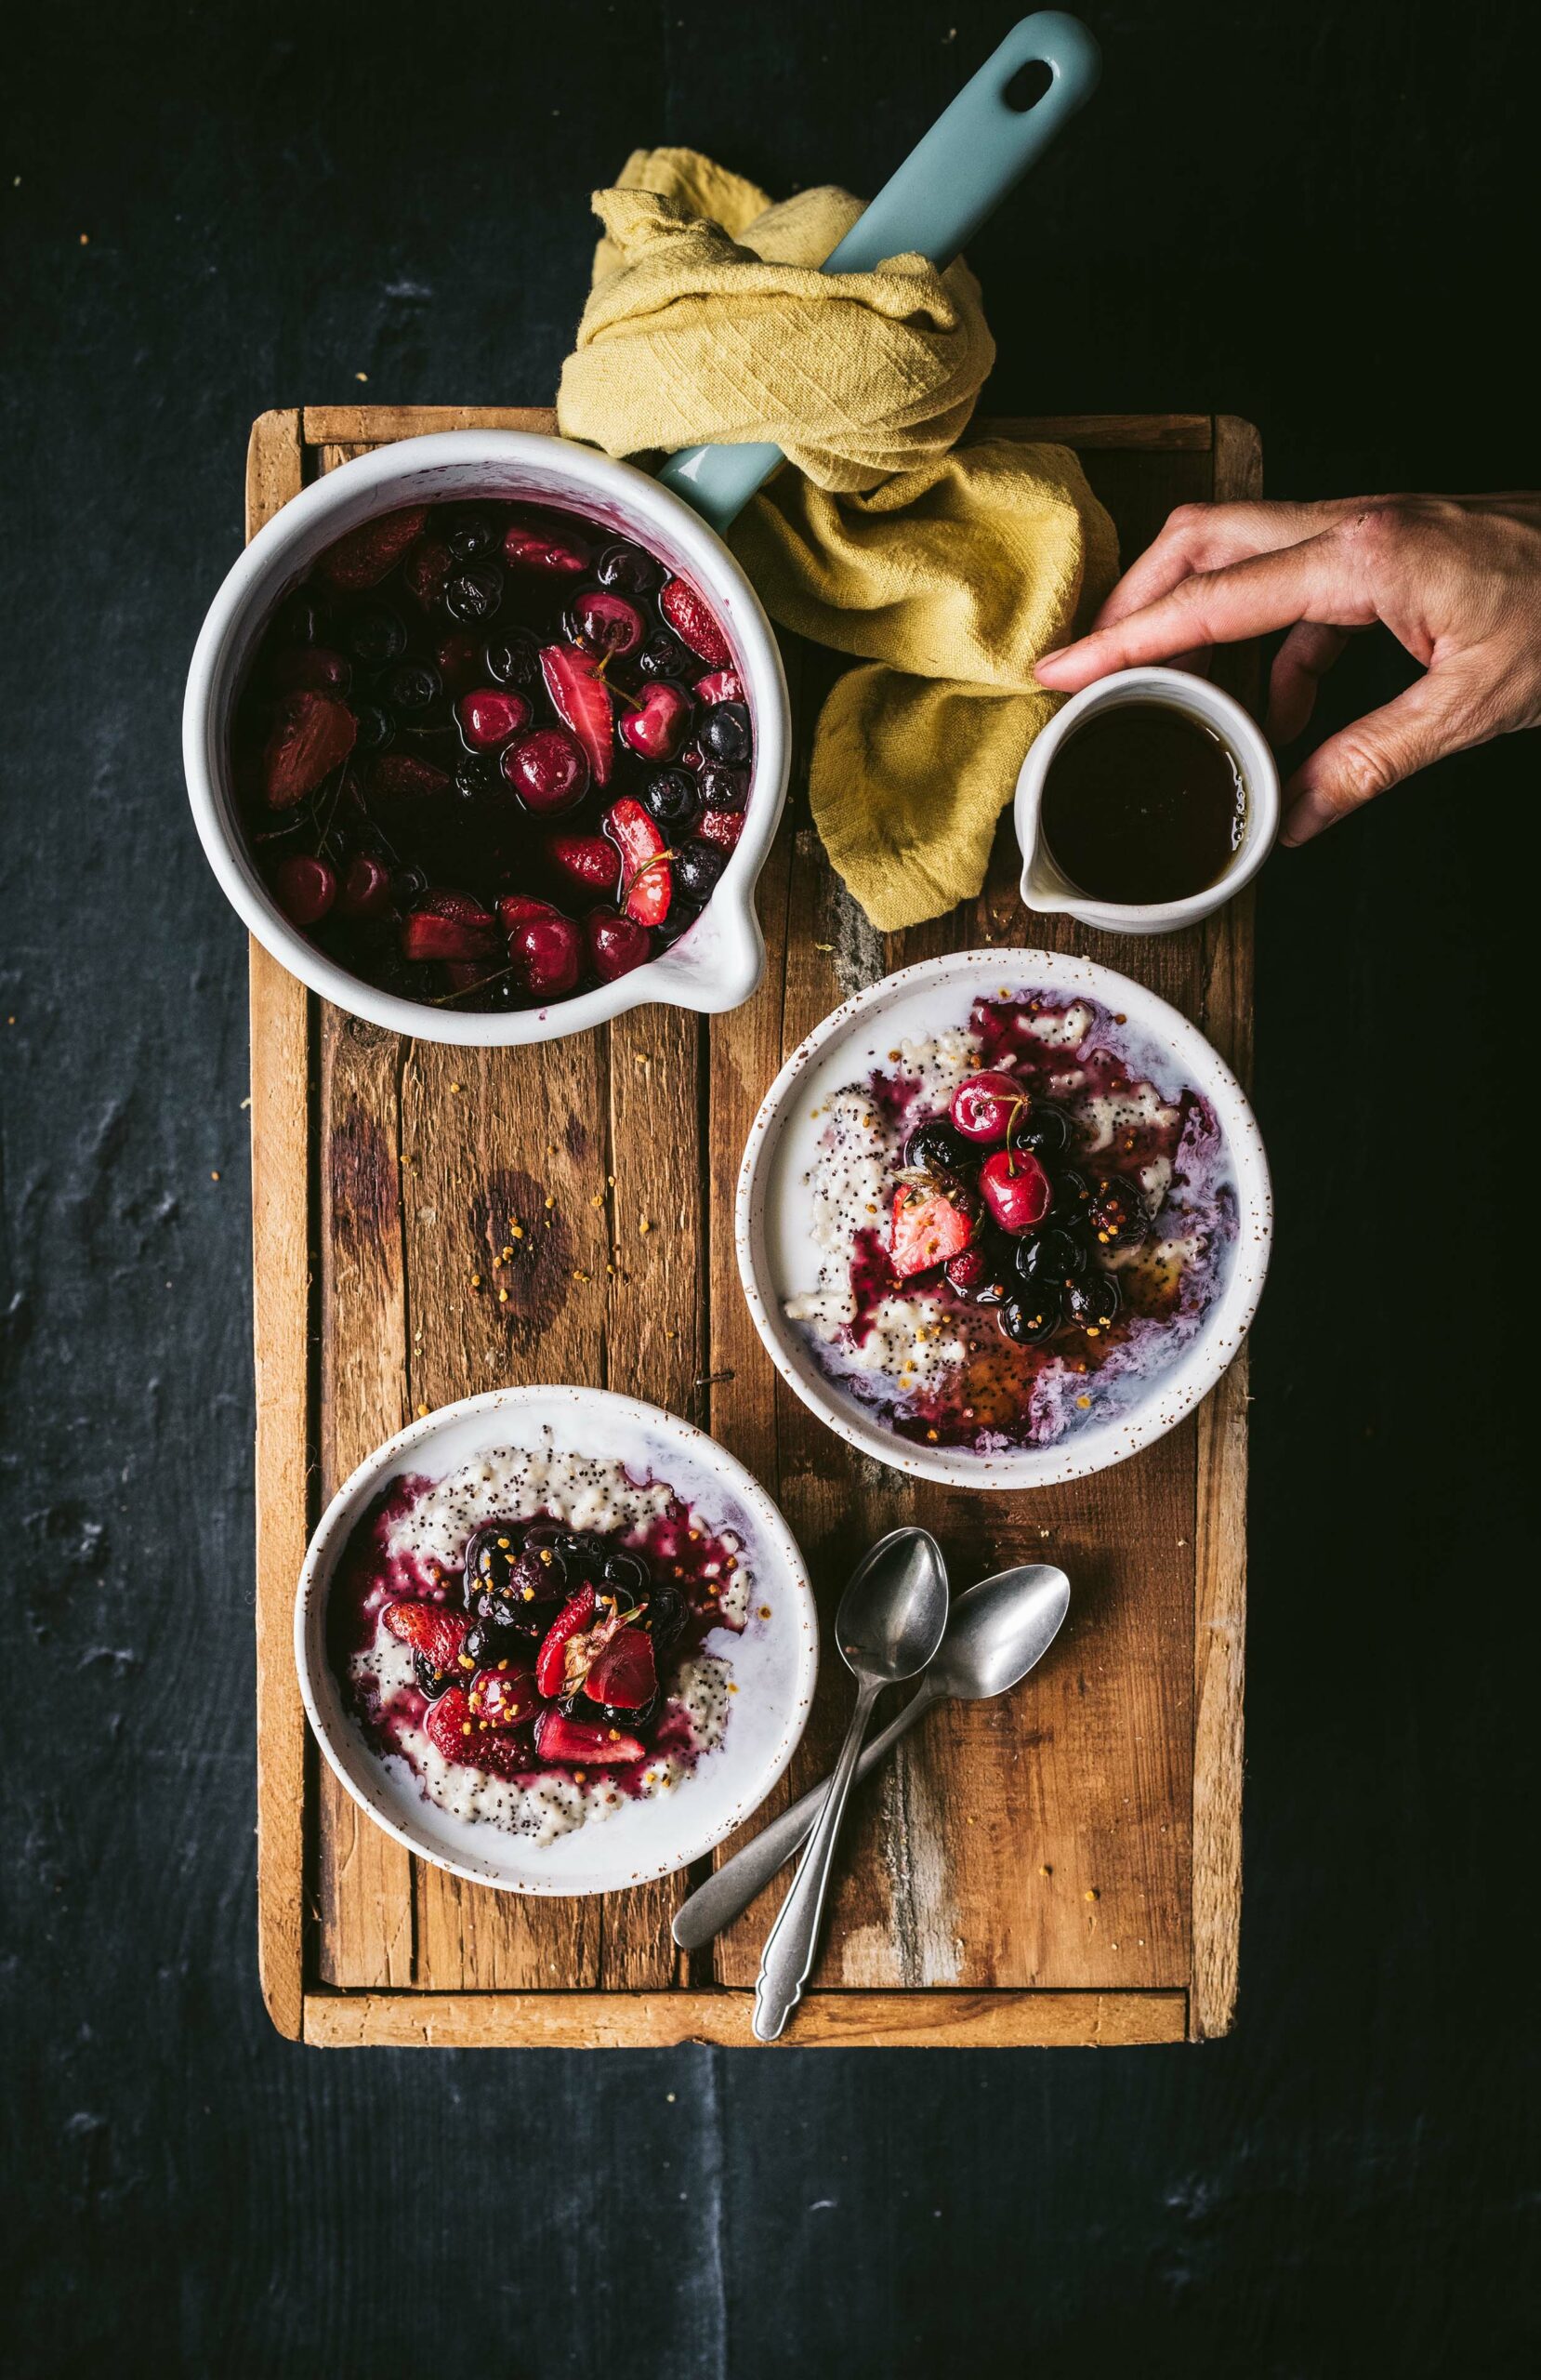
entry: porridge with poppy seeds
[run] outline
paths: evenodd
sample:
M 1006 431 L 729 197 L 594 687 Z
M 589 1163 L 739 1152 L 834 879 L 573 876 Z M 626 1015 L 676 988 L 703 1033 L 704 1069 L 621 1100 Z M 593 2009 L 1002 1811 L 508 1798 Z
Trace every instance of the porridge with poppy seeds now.
M 967 1025 L 891 1048 L 868 1075 L 824 1098 L 815 1160 L 804 1181 L 812 1205 L 809 1283 L 784 1302 L 823 1370 L 898 1435 L 991 1454 L 1010 1446 L 1048 1446 L 1133 1404 L 1194 1338 L 1226 1279 L 1238 1225 L 1235 1186 L 1226 1144 L 1212 1106 L 1155 1042 L 1091 998 L 1025 992 L 973 1001 Z
M 551 1450 L 510 1449 L 483 1457 L 438 1480 L 414 1474 L 396 1479 L 354 1527 L 332 1584 L 327 1610 L 329 1657 L 349 1710 L 376 1752 L 406 1762 L 425 1796 L 455 1817 L 489 1822 L 540 1844 L 678 1785 L 723 1740 L 732 1693 L 731 1642 L 749 1622 L 754 1585 L 739 1536 L 712 1525 L 661 1481 L 635 1478 L 618 1462 Z

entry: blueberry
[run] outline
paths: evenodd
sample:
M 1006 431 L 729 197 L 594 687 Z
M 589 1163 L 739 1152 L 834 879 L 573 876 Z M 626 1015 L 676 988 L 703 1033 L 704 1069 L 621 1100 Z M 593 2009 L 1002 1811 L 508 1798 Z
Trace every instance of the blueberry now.
M 904 1144 L 903 1158 L 905 1166 L 952 1172 L 967 1162 L 969 1153 L 955 1128 L 944 1117 L 932 1117 L 916 1126 L 910 1133 Z
M 752 743 L 749 717 L 746 707 L 740 703 L 730 701 L 712 706 L 706 712 L 699 730 L 699 741 L 709 758 L 731 766 L 744 763 L 751 754 Z
M 464 1641 L 464 1652 L 475 1664 L 480 1665 L 494 1657 L 495 1633 L 493 1623 L 480 1620 L 472 1625 Z
M 675 883 L 690 901 L 704 904 L 715 888 L 722 873 L 728 855 L 718 845 L 694 839 L 683 846 L 675 860 L 673 868 Z
M 648 1584 L 648 1572 L 643 1563 L 626 1553 L 608 1556 L 603 1563 L 601 1577 L 604 1586 L 622 1591 L 635 1599 L 642 1594 Z
M 1063 1110 L 1051 1103 L 1035 1099 L 1013 1133 L 1014 1143 L 1042 1157 L 1058 1156 L 1068 1146 L 1071 1130 L 1070 1121 Z
M 441 681 L 436 669 L 423 662 L 404 661 L 391 670 L 382 682 L 381 691 L 387 702 L 401 714 L 415 718 L 429 709 L 442 693 Z
M 1089 1210 L 1092 1194 L 1085 1176 L 1073 1169 L 1064 1169 L 1052 1175 L 1052 1196 L 1048 1212 L 1049 1219 L 1058 1223 L 1069 1223 L 1086 1217 Z
M 667 1582 L 656 1582 L 650 1589 L 648 1609 L 642 1623 L 652 1636 L 656 1650 L 661 1652 L 673 1643 L 682 1631 L 687 1619 L 687 1606 L 683 1596 L 678 1588 Z
M 693 820 L 699 805 L 695 782 L 685 771 L 675 769 L 656 771 L 646 779 L 642 796 L 644 807 L 658 825 L 665 828 L 677 828 Z
M 651 592 L 659 585 L 662 575 L 661 566 L 650 555 L 631 544 L 616 543 L 606 548 L 599 553 L 595 567 L 595 576 L 602 587 L 628 596 L 643 595 Z
M 354 660 L 368 668 L 383 668 L 399 657 L 406 646 L 407 631 L 399 615 L 384 604 L 373 604 L 359 609 L 346 624 L 343 632 L 344 646 Z
M 311 646 L 324 641 L 326 635 L 326 616 L 319 602 L 304 588 L 296 589 L 281 607 L 275 621 L 275 629 L 284 641 L 302 646 Z
M 1057 1291 L 1034 1289 L 1029 1295 L 1010 1297 L 1002 1303 L 997 1317 L 999 1327 L 1008 1339 L 1018 1344 L 1038 1344 L 1047 1340 L 1058 1327 L 1060 1316 L 1060 1300 Z
M 414 1651 L 414 1666 L 419 1687 L 428 1700 L 435 1700 L 444 1692 L 451 1681 L 452 1673 L 439 1669 L 420 1651 Z
M 456 793 L 467 801 L 480 800 L 497 794 L 500 783 L 499 773 L 492 762 L 484 758 L 466 756 L 456 764 L 454 780 Z
M 1016 1270 L 1025 1282 L 1060 1287 L 1083 1271 L 1088 1259 L 1085 1241 L 1061 1227 L 1052 1226 L 1017 1241 L 1015 1255 Z
M 708 764 L 701 770 L 697 780 L 703 803 L 707 808 L 733 813 L 742 812 L 747 804 L 749 783 L 747 773 L 716 764 Z
M 1150 1233 L 1150 1220 L 1138 1187 L 1126 1177 L 1117 1175 L 1099 1178 L 1089 1205 L 1089 1220 L 1099 1244 L 1110 1248 L 1133 1248 L 1141 1245 Z
M 481 564 L 462 571 L 448 580 L 443 590 L 444 604 L 451 616 L 463 624 L 475 625 L 489 619 L 502 602 L 504 576 L 501 569 L 490 564 Z
M 356 749 L 362 752 L 380 751 L 389 745 L 395 731 L 389 716 L 382 707 L 373 702 L 358 702 L 352 706 L 357 728 Z
M 652 930 L 656 946 L 661 948 L 670 946 L 679 941 L 698 919 L 700 912 L 696 906 L 680 898 L 678 884 L 666 918 Z
M 527 1603 L 549 1603 L 564 1597 L 569 1582 L 569 1559 L 560 1547 L 543 1547 L 523 1552 L 514 1563 L 509 1579 L 510 1589 L 518 1599 Z
M 1121 1306 L 1121 1294 L 1116 1276 L 1099 1271 L 1071 1284 L 1064 1293 L 1064 1311 L 1067 1318 L 1093 1337 L 1112 1327 Z
M 688 669 L 691 658 L 678 640 L 665 630 L 660 630 L 643 643 L 636 657 L 637 667 L 644 677 L 654 680 L 671 680 L 683 676 Z
M 573 1714 L 590 1723 L 612 1727 L 632 1735 L 646 1731 L 656 1718 L 663 1699 L 661 1686 L 655 1686 L 646 1702 L 638 1708 L 595 1703 L 586 1694 L 575 1706 Z
M 414 866 L 406 866 L 393 871 L 391 881 L 391 898 L 398 908 L 405 910 L 414 906 L 427 888 L 427 879 L 422 871 Z
M 496 543 L 496 530 L 491 519 L 483 512 L 470 511 L 459 515 L 449 532 L 446 541 L 455 562 L 463 566 L 478 563 L 491 554 Z
M 488 641 L 483 655 L 489 676 L 502 686 L 525 686 L 536 684 L 540 677 L 539 646 L 534 635 L 526 629 L 514 628 Z
M 468 1538 L 463 1557 L 466 1602 L 469 1608 L 474 1594 L 507 1590 L 512 1570 L 522 1545 L 523 1534 L 519 1523 L 496 1518 L 477 1527 Z

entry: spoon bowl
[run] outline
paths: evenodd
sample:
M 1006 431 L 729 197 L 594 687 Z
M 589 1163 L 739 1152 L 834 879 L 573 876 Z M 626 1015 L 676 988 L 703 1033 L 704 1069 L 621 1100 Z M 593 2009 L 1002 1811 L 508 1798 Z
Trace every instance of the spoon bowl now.
M 1049 1563 L 1016 1566 L 976 1583 L 953 1601 L 942 1644 L 929 1668 L 926 1684 L 929 1699 L 984 1699 L 1008 1692 L 1038 1663 L 1056 1637 L 1070 1607 L 1070 1581 L 1061 1568 Z
M 933 1657 L 947 1623 L 948 1589 L 946 1567 L 936 1539 L 926 1529 L 912 1526 L 892 1531 L 876 1542 L 857 1567 L 846 1587 L 836 1613 L 836 1634 L 841 1654 L 853 1674 L 886 1686 L 912 1676 Z

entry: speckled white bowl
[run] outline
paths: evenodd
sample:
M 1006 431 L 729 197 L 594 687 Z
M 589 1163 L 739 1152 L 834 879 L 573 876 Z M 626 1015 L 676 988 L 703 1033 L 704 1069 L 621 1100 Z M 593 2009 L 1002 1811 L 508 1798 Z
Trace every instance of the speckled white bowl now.
M 779 1511 L 744 1466 L 705 1434 L 660 1408 L 593 1388 L 543 1385 L 508 1388 L 472 1396 L 417 1421 L 370 1455 L 338 1492 L 315 1530 L 301 1574 L 294 1616 L 296 1659 L 305 1709 L 326 1760 L 361 1808 L 407 1850 L 469 1881 L 541 1896 L 579 1896 L 623 1889 L 678 1870 L 700 1858 L 753 1814 L 784 1770 L 807 1722 L 818 1669 L 818 1626 L 814 1599 L 798 1548 Z M 425 1797 L 403 1760 L 375 1753 L 347 1711 L 326 1655 L 324 1609 L 332 1575 L 355 1524 L 375 1496 L 403 1473 L 442 1476 L 487 1451 L 546 1446 L 620 1461 L 639 1481 L 649 1476 L 666 1484 L 716 1527 L 731 1527 L 743 1538 L 769 1620 L 752 1615 L 743 1635 L 714 1630 L 707 1646 L 731 1659 L 736 1692 L 724 1739 L 678 1786 L 537 1846 L 490 1823 L 455 1818 Z
M 755 1323 L 777 1368 L 796 1394 L 839 1436 L 892 1469 L 956 1486 L 994 1489 L 1027 1489 L 1082 1477 L 1123 1460 L 1175 1426 L 1216 1383 L 1239 1348 L 1260 1298 L 1271 1235 L 1271 1189 L 1259 1130 L 1237 1079 L 1200 1033 L 1166 1002 L 1130 979 L 1087 959 L 1017 947 L 954 954 L 902 971 L 858 995 L 823 1020 L 792 1055 L 770 1088 L 751 1129 L 739 1176 L 735 1237 L 740 1271 Z M 1042 990 L 1092 997 L 1171 1054 L 1186 1078 L 1210 1101 L 1229 1147 L 1238 1196 L 1239 1229 L 1229 1276 L 1194 1338 L 1138 1401 L 1052 1445 L 981 1454 L 967 1448 L 927 1448 L 900 1437 L 821 1369 L 799 1328 L 784 1316 L 784 1301 L 810 1284 L 790 1275 L 810 1236 L 809 1193 L 801 1178 L 811 1161 L 818 1132 L 810 1113 L 832 1089 L 870 1073 L 897 1038 L 917 1038 L 965 1025 L 975 998 Z

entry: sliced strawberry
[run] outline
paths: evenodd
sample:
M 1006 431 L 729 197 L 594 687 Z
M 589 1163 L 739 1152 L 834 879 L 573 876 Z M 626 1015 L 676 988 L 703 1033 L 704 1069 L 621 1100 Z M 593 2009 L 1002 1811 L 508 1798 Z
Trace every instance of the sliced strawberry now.
M 621 853 L 626 912 L 642 925 L 656 926 L 667 916 L 672 892 L 672 866 L 662 832 L 637 800 L 625 796 L 612 804 L 603 819 L 604 830 L 617 845 Z
M 467 961 L 489 959 L 498 953 L 501 939 L 496 919 L 470 896 L 455 891 L 429 891 L 404 922 L 402 940 L 403 955 L 409 960 Z
M 436 765 L 413 754 L 387 753 L 376 757 L 369 770 L 369 787 L 372 795 L 386 799 L 409 799 L 440 794 L 450 789 L 450 775 Z
M 569 527 L 537 522 L 512 522 L 505 533 L 503 551 L 508 566 L 569 579 L 586 575 L 592 564 L 592 549 L 585 538 Z
M 546 838 L 545 852 L 552 866 L 575 891 L 606 898 L 614 893 L 620 879 L 620 855 L 615 844 L 604 836 L 553 833 Z
M 533 1669 L 526 1664 L 506 1663 L 478 1670 L 468 1690 L 468 1708 L 479 1726 L 494 1730 L 506 1729 L 533 1717 L 541 1706 Z
M 286 809 L 300 803 L 351 752 L 357 736 L 357 722 L 347 705 L 333 695 L 313 691 L 299 691 L 286 695 L 275 706 L 270 732 L 262 756 L 262 785 L 267 800 L 272 808 Z
M 500 897 L 496 905 L 498 917 L 506 932 L 510 933 L 519 926 L 534 918 L 548 918 L 560 914 L 551 904 L 523 893 L 511 893 Z
M 614 1728 L 571 1720 L 556 1708 L 547 1708 L 534 1725 L 534 1746 L 543 1760 L 585 1765 L 626 1763 L 645 1758 L 645 1747 L 638 1738 Z
M 944 1263 L 959 1254 L 973 1237 L 973 1219 L 939 1192 L 905 1184 L 896 1191 L 890 1226 L 890 1257 L 894 1271 L 902 1279 Z
M 403 565 L 403 578 L 409 589 L 425 610 L 431 609 L 437 602 L 454 568 L 454 559 L 448 547 L 437 539 L 426 539 L 412 548 Z
M 346 592 L 359 592 L 378 586 L 423 532 L 427 517 L 426 509 L 415 509 L 388 514 L 364 523 L 340 540 L 323 556 L 319 565 L 320 574 L 336 588 Z
M 731 652 L 714 616 L 700 595 L 683 579 L 675 575 L 666 582 L 657 597 L 659 608 L 666 621 L 691 651 L 715 668 L 731 664 Z
M 552 644 L 541 650 L 540 662 L 547 689 L 559 717 L 576 738 L 588 761 L 595 784 L 602 787 L 609 782 L 614 753 L 614 699 L 594 658 L 567 644 Z
M 650 1701 L 659 1683 L 652 1637 L 640 1626 L 624 1625 L 590 1664 L 584 1688 L 592 1700 L 615 1708 L 637 1709 Z
M 430 1741 L 446 1760 L 512 1778 L 528 1772 L 533 1765 L 526 1734 L 494 1729 L 474 1718 L 467 1692 L 457 1686 L 451 1687 L 431 1703 L 424 1726 Z
M 462 1686 L 454 1686 L 448 1689 L 431 1704 L 425 1725 L 428 1739 L 446 1760 L 470 1765 L 477 1759 L 472 1741 L 477 1730 L 470 1712 L 468 1697 Z
M 743 702 L 744 698 L 743 683 L 735 668 L 731 667 L 707 673 L 695 682 L 694 692 L 697 702 L 706 707 L 729 701 Z
M 543 1696 L 550 1697 L 565 1690 L 568 1642 L 588 1628 L 597 1607 L 594 1587 L 586 1582 L 561 1607 L 542 1642 L 536 1660 L 535 1673 L 536 1686 Z
M 411 1646 L 433 1669 L 444 1672 L 459 1665 L 462 1645 L 471 1624 L 466 1616 L 431 1603 L 406 1600 L 389 1605 L 384 1611 L 385 1625 L 393 1635 Z
M 703 814 L 695 830 L 697 836 L 729 852 L 735 847 L 742 834 L 745 821 L 744 812 L 709 808 Z

